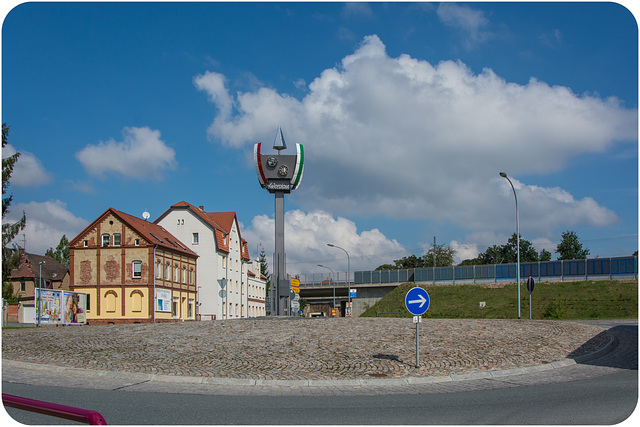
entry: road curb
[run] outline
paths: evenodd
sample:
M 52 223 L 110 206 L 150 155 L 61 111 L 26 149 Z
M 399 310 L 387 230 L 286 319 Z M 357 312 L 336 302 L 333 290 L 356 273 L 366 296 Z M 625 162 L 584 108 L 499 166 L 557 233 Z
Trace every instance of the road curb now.
M 396 378 L 346 379 L 327 379 L 317 380 L 309 379 L 291 380 L 206 377 L 154 374 L 73 368 L 8 360 L 2 360 L 3 367 L 10 369 L 22 369 L 34 372 L 38 371 L 50 373 L 67 375 L 71 372 L 79 373 L 87 376 L 120 378 L 127 379 L 126 383 L 123 387 L 144 382 L 199 384 L 219 386 L 253 386 L 276 387 L 349 387 L 390 386 L 399 386 L 468 381 L 482 379 L 494 379 L 517 375 L 537 373 L 571 366 L 577 364 L 576 360 L 570 359 L 564 359 L 547 364 L 464 374 L 455 374 L 435 376 Z

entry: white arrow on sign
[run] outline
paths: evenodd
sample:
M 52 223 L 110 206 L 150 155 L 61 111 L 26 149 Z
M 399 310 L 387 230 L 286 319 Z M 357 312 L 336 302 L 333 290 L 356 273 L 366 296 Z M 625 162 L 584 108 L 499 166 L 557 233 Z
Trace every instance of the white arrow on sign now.
M 419 299 L 417 300 L 412 300 L 407 302 L 410 304 L 415 304 L 420 303 L 420 304 L 419 308 L 423 308 L 422 307 L 426 302 L 427 301 L 425 297 L 424 299 L 424 296 L 420 294 L 419 296 L 418 294 Z

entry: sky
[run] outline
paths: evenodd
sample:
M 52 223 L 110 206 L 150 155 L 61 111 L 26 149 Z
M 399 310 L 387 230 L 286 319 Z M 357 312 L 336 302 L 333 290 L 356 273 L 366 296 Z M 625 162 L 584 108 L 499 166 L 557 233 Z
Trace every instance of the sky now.
M 253 145 L 260 142 L 268 153 L 280 126 L 291 155 L 297 142 L 305 147 L 305 171 L 300 187 L 285 197 L 285 244 L 289 274 L 307 274 L 348 269 L 344 251 L 326 246 L 329 242 L 348 251 L 351 270 L 368 270 L 408 255 L 423 255 L 435 242 L 456 249 L 456 261 L 473 258 L 493 245 L 503 245 L 516 228 L 515 198 L 509 182 L 498 174 L 505 171 L 517 191 L 520 234 L 539 250 L 554 253 L 564 231 L 575 231 L 592 257 L 628 256 L 638 249 L 638 27 L 630 3 L 567 2 L 369 3 L 308 2 L 260 3 L 4 3 L 2 34 L 2 121 L 12 128 L 2 157 L 21 152 L 8 189 L 14 200 L 4 222 L 13 222 L 25 211 L 28 225 L 15 243 L 38 255 L 57 245 L 63 233 L 71 240 L 110 206 L 138 217 L 146 210 L 153 220 L 182 199 L 207 211 L 235 211 L 252 258 L 263 248 L 269 260 L 274 250 L 274 196 L 260 187 L 253 162 Z

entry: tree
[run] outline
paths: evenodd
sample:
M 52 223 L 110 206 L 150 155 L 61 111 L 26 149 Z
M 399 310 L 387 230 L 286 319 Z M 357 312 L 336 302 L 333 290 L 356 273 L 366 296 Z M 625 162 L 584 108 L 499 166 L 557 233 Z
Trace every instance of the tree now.
M 539 259 L 540 257 L 540 261 L 551 261 L 552 254 L 548 251 L 545 249 L 544 249 L 540 252 Z
M 10 212 L 9 207 L 13 199 L 13 195 L 5 196 L 13 169 L 21 153 L 17 153 L 2 159 L 2 193 L 3 197 L 2 202 L 2 216 L 3 222 L 2 226 L 3 240 L 3 250 L 26 225 L 26 217 L 24 213 L 21 219 L 15 223 L 11 224 L 5 224 L 4 221 L 5 216 Z M 3 122 L 2 129 L 2 148 L 4 149 L 8 142 L 8 136 L 10 128 Z
M 264 251 L 264 248 L 261 248 L 261 251 L 258 259 L 260 263 L 260 274 L 266 277 L 266 282 L 265 297 L 268 299 L 269 294 L 270 290 L 270 274 L 268 269 L 268 265 L 266 259 L 266 255 Z
M 484 252 L 479 254 L 477 258 L 463 261 L 460 265 L 483 265 L 492 264 L 517 263 L 517 247 L 518 243 L 516 233 L 513 233 L 505 245 L 494 245 L 490 247 Z M 520 236 L 520 262 L 532 262 L 539 261 L 540 257 L 531 243 Z
M 454 265 L 454 258 L 456 254 L 456 250 L 450 247 L 446 247 L 443 243 L 442 245 L 436 245 L 436 247 L 431 247 L 423 257 L 425 267 L 434 267 L 434 253 L 435 255 L 435 267 L 446 267 Z
M 394 264 L 385 264 L 378 266 L 375 271 L 405 269 L 424 268 L 433 267 L 434 248 L 430 248 L 424 256 L 418 257 L 413 254 L 394 261 Z M 455 249 L 442 245 L 435 245 L 436 267 L 444 267 L 453 265 L 453 259 L 456 253 Z
M 590 252 L 590 251 L 582 246 L 577 235 L 574 231 L 566 231 L 562 233 L 562 240 L 557 246 L 556 251 L 559 255 L 559 260 L 586 259 Z
M 8 245 L 26 225 L 26 216 L 24 212 L 21 219 L 14 223 L 4 223 L 5 216 L 10 212 L 9 209 L 13 196 L 11 195 L 5 197 L 9 184 L 10 179 L 14 166 L 21 153 L 16 153 L 12 155 L 2 159 L 2 238 L 2 256 L 3 260 L 2 265 L 2 293 L 5 298 L 11 297 L 13 291 L 11 285 L 7 279 L 10 274 L 12 269 L 16 267 L 19 260 L 17 247 L 9 248 Z M 4 149 L 8 142 L 8 136 L 10 129 L 4 122 L 2 125 L 2 148 Z
M 45 255 L 50 257 L 56 260 L 68 268 L 69 266 L 69 248 L 68 246 L 69 242 L 65 235 L 63 235 L 56 249 L 50 248 L 46 251 Z

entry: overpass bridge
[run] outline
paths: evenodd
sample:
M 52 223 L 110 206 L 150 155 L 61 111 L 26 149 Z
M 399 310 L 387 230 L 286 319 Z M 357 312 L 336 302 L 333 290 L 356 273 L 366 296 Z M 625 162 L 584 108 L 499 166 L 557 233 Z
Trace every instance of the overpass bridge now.
M 339 315 L 344 316 L 348 300 L 348 289 L 352 292 L 353 315 L 358 316 L 402 283 L 451 285 L 456 284 L 507 283 L 516 281 L 517 273 L 517 264 L 507 264 L 459 266 L 379 271 L 355 271 L 347 279 L 347 274 L 340 272 L 336 274 L 318 273 L 299 275 L 300 285 L 300 297 L 306 299 L 312 307 L 311 311 L 322 312 L 329 316 L 334 306 L 339 309 Z M 529 276 L 539 281 L 562 281 L 595 280 L 638 278 L 638 257 L 613 257 L 578 260 L 563 260 L 520 263 L 521 281 L 525 282 Z

